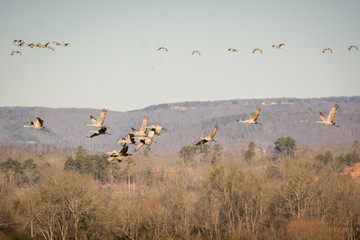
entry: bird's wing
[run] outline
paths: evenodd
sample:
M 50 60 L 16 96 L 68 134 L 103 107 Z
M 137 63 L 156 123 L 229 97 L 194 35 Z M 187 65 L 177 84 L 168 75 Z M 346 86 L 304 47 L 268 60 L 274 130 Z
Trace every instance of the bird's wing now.
M 252 120 L 256 121 L 260 113 L 260 108 L 256 108 L 254 113 L 253 114 L 250 119 L 254 119 Z
M 101 135 L 97 132 L 94 133 L 89 137 L 92 138 L 96 136 Z
M 192 55 L 194 55 L 195 51 L 192 51 Z
M 117 150 L 113 150 L 115 151 L 109 152 L 106 154 L 110 157 L 118 157 L 119 155 L 119 151 Z
M 259 49 L 260 53 L 263 54 L 263 53 L 262 49 Z
M 40 124 L 38 125 L 43 126 L 43 123 L 44 121 L 38 117 L 36 119 L 36 124 Z
M 355 49 L 358 50 L 358 48 L 359 47 L 355 46 Z
M 136 152 L 137 151 L 144 145 L 144 140 L 140 140 L 136 147 L 134 151 Z
M 353 46 L 350 46 L 348 49 L 349 52 Z
M 326 117 L 320 112 L 320 118 L 324 121 L 326 121 Z
M 279 47 L 283 46 L 285 44 L 281 43 L 283 44 L 279 44 Z
M 106 132 L 107 128 L 108 127 L 102 127 L 98 130 L 99 134 L 104 134 Z
M 128 146 L 124 146 L 120 152 L 120 155 L 125 155 L 128 150 Z
M 90 118 L 91 122 L 95 124 L 97 123 L 96 117 L 95 119 L 91 114 Z
M 128 137 L 132 144 L 135 144 L 136 143 L 135 139 L 135 135 L 132 133 L 128 133 Z
M 208 141 L 204 140 L 202 140 L 197 143 L 196 144 L 196 145 L 200 145 L 206 143 Z
M 335 115 L 336 112 L 339 107 L 336 103 L 329 113 L 328 117 L 328 121 L 329 119 L 332 123 L 333 122 Z
M 166 48 L 163 49 L 167 52 L 168 52 L 168 49 Z
M 208 137 L 212 139 L 215 135 L 218 129 L 218 126 L 216 125 L 213 130 L 209 133 Z
M 252 53 L 254 54 L 257 50 L 258 49 L 253 49 Z
M 99 123 L 102 125 L 103 125 L 105 118 L 105 117 L 107 110 L 103 109 L 100 114 L 97 121 Z
M 149 132 L 147 136 L 147 137 L 152 139 L 155 135 L 156 130 L 154 129 L 156 128 L 152 128 Z
M 143 121 L 141 127 L 139 131 L 140 131 L 140 134 L 146 134 L 148 125 L 148 119 L 149 121 L 148 117 L 144 116 L 143 119 Z

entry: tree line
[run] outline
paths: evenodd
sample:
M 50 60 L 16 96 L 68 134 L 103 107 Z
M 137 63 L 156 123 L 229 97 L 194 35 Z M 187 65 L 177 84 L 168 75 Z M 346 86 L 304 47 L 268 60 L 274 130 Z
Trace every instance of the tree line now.
M 298 150 L 295 140 L 290 137 L 283 137 L 274 142 L 274 152 L 265 154 L 257 149 L 255 143 L 249 143 L 248 148 L 238 156 L 231 156 L 224 152 L 220 144 L 197 146 L 184 146 L 177 155 L 158 157 L 151 154 L 135 156 L 120 164 L 106 164 L 106 156 L 89 154 L 80 145 L 74 157 L 67 157 L 63 169 L 55 169 L 47 165 L 38 166 L 31 158 L 22 162 L 11 159 L 0 163 L 0 239 L 7 239 L 360 239 L 360 186 L 358 181 L 343 171 L 344 167 L 359 162 L 359 143 L 355 142 L 349 149 L 347 153 L 334 156 L 330 150 L 314 155 Z

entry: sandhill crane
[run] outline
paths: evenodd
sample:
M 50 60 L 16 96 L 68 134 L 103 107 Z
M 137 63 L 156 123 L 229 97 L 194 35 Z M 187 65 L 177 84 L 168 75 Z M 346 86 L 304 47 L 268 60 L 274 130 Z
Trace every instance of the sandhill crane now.
M 27 127 L 32 128 L 38 130 L 43 130 L 47 132 L 51 132 L 48 130 L 44 128 L 46 127 L 43 127 L 43 125 L 44 121 L 38 117 L 37 117 L 35 121 L 36 122 L 31 121 L 31 125 L 23 125 L 23 127 Z
M 193 52 L 192 50 L 192 54 L 193 56 L 196 52 L 199 56 L 201 55 L 200 51 L 196 50 L 194 50 Z
M 127 136 L 127 138 L 123 138 L 117 142 L 119 143 L 117 144 L 122 144 L 120 145 L 125 146 L 127 144 L 136 144 L 135 139 L 135 135 L 131 132 L 129 132 Z
M 65 47 L 66 47 L 71 43 L 68 43 L 62 42 L 61 45 Z
M 154 129 L 155 133 L 159 136 L 160 136 L 162 130 L 166 130 L 165 131 L 168 129 L 165 129 L 161 126 L 157 125 L 153 125 L 146 128 Z
M 257 122 L 257 118 L 259 117 L 260 113 L 260 108 L 256 108 L 254 113 L 253 114 L 250 119 L 243 121 L 236 119 L 237 122 L 251 124 L 255 124 L 262 125 L 262 123 Z
M 258 48 L 254 48 L 256 49 L 253 49 L 252 54 L 253 54 L 257 51 L 259 51 L 262 55 L 263 53 L 262 49 Z
M 149 120 L 148 117 L 144 116 L 143 119 L 143 121 L 141 127 L 139 131 L 133 128 L 131 128 L 134 134 L 140 137 L 145 137 L 147 135 L 148 121 Z
M 132 154 L 128 154 L 127 152 L 128 150 L 128 146 L 124 146 L 121 151 L 115 150 L 111 152 L 107 152 L 108 157 L 107 162 L 109 163 L 113 160 L 115 159 L 119 161 L 117 162 L 122 162 L 123 158 L 127 156 L 132 156 Z
M 44 48 L 46 47 L 42 44 L 38 42 L 35 46 L 40 48 Z
M 26 47 L 26 44 L 24 42 L 20 42 L 22 43 L 14 44 L 13 45 L 21 47 L 23 47 L 24 43 Z
M 277 49 L 281 49 L 281 47 L 285 44 L 282 43 L 278 45 L 272 45 L 272 47 Z
M 358 50 L 358 47 L 354 45 L 350 45 L 352 46 L 349 46 L 348 51 L 349 51 L 353 48 L 357 50 Z
M 237 49 L 229 48 L 228 51 L 233 52 L 238 52 L 238 50 Z
M 52 42 L 57 46 L 62 45 L 58 42 L 54 41 Z
M 162 46 L 163 47 L 158 48 L 157 52 L 158 51 L 159 51 L 163 49 L 164 50 L 167 52 L 168 52 L 168 49 L 167 48 Z
M 24 43 L 24 41 L 22 40 L 13 40 L 13 43 Z
M 149 145 L 149 146 L 153 143 L 151 142 L 158 143 L 155 141 L 153 141 L 154 135 L 155 137 L 155 131 L 156 131 L 153 127 L 146 136 L 142 137 L 134 137 L 136 138 L 140 138 L 140 139 L 134 151 L 136 152 L 137 151 L 144 145 Z
M 315 123 L 321 123 L 326 125 L 327 126 L 332 126 L 339 127 L 339 125 L 337 125 L 333 122 L 335 115 L 336 112 L 339 107 L 337 104 L 335 104 L 329 113 L 328 117 L 326 119 L 325 117 L 320 111 L 320 119 L 321 117 L 322 121 L 315 121 Z
M 112 134 L 106 132 L 107 128 L 108 127 L 104 127 L 104 126 L 99 129 L 95 131 L 91 130 L 88 130 L 88 132 L 92 132 L 93 134 L 91 136 L 87 136 L 88 138 L 92 138 L 99 135 L 103 134 L 112 135 Z
M 29 43 L 31 44 L 25 44 L 24 46 L 32 48 L 35 46 L 34 43 Z
M 155 141 L 153 141 L 153 139 L 149 137 L 138 137 L 136 138 L 140 138 L 140 139 L 137 145 L 134 150 L 136 152 L 144 145 L 149 145 L 149 146 L 153 143 L 151 142 L 158 143 Z
M 16 53 L 20 55 L 22 55 L 21 52 L 22 51 L 17 51 L 13 50 L 11 53 L 11 55 L 14 55 Z
M 94 118 L 91 114 L 90 119 L 92 123 L 93 124 L 85 124 L 85 126 L 91 126 L 99 128 L 104 127 L 103 122 L 104 124 L 105 117 L 107 110 L 103 109 L 102 110 L 98 118 L 99 119 Z
M 326 48 L 322 50 L 322 53 L 325 53 L 326 51 L 330 51 L 331 55 L 333 52 L 334 51 L 330 48 Z
M 217 142 L 213 139 L 218 129 L 218 127 L 219 126 L 215 125 L 214 129 L 210 132 L 208 136 L 204 138 L 202 137 L 199 138 L 204 140 L 202 140 L 197 143 L 196 144 L 196 145 L 200 145 L 210 141 Z

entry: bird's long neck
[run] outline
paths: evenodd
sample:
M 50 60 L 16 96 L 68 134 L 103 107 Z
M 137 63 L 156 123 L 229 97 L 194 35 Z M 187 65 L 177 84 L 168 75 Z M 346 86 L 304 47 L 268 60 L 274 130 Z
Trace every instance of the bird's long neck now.
M 33 125 L 23 125 L 23 127 L 26 127 L 33 128 Z
M 315 121 L 315 123 L 325 123 L 325 121 Z

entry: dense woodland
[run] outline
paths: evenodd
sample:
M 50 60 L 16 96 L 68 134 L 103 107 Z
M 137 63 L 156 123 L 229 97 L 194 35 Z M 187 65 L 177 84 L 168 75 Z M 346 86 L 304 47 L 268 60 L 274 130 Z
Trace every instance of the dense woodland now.
M 221 144 L 213 143 L 199 146 L 183 145 L 176 154 L 159 155 L 150 147 L 145 148 L 141 153 L 125 158 L 123 162 L 106 163 L 106 155 L 94 153 L 81 146 L 77 147 L 74 154 L 51 151 L 46 154 L 22 148 L 0 147 L 0 239 L 267 239 L 360 239 L 360 180 L 351 176 L 360 159 L 360 145 L 358 141 L 342 146 L 340 150 L 329 144 L 327 148 L 309 147 L 298 143 L 295 137 L 285 136 L 273 139 L 271 151 L 258 148 L 256 142 L 247 142 L 245 150 L 225 151 Z
M 101 136 L 90 139 L 86 137 L 90 135 L 87 131 L 94 128 L 83 126 L 90 122 L 89 115 L 98 116 L 101 109 L 63 109 L 20 107 L 0 107 L 0 144 L 36 145 L 45 143 L 62 148 L 72 148 L 80 145 L 91 151 L 108 152 L 120 147 L 115 143 L 121 138 L 125 137 L 132 127 L 139 129 L 144 115 L 148 116 L 150 125 L 156 124 L 168 129 L 155 141 L 159 142 L 151 146 L 155 153 L 172 153 L 177 152 L 184 146 L 194 144 L 202 134 L 208 134 L 215 124 L 220 125 L 216 138 L 226 151 L 230 151 L 240 149 L 244 150 L 249 142 L 254 141 L 256 145 L 269 151 L 273 148 L 273 141 L 279 136 L 295 136 L 298 144 L 319 145 L 351 143 L 360 138 L 360 97 L 333 97 L 329 98 L 297 99 L 292 98 L 232 100 L 207 102 L 188 102 L 157 105 L 138 110 L 125 112 L 107 111 L 104 125 L 112 127 L 107 131 L 113 135 Z M 319 112 L 323 112 L 326 116 L 336 102 L 340 107 L 334 120 L 341 128 L 333 128 L 314 123 L 315 119 L 320 121 Z M 258 121 L 263 123 L 262 127 L 237 123 L 235 119 L 247 120 L 253 113 L 256 107 L 261 107 L 261 113 Z M 41 117 L 44 121 L 44 126 L 49 129 L 50 133 L 22 128 L 22 124 L 29 124 L 37 117 Z

